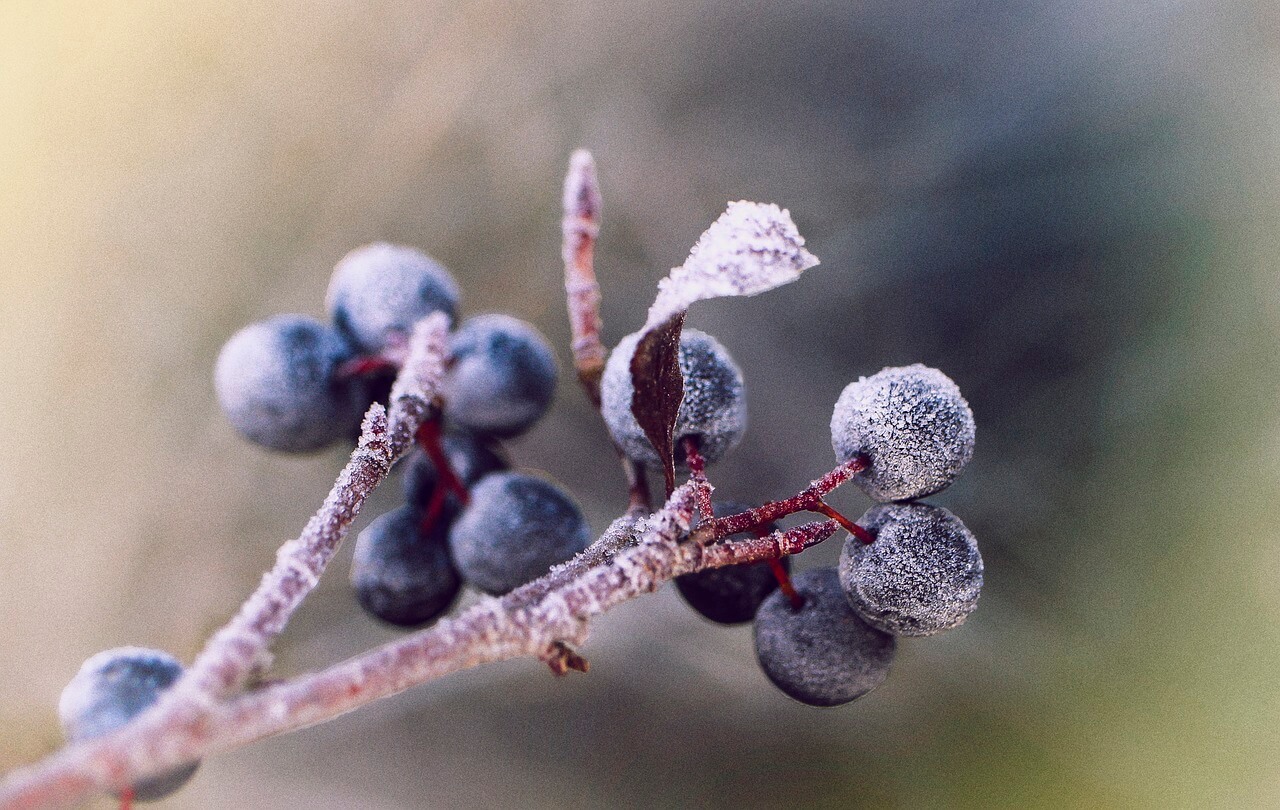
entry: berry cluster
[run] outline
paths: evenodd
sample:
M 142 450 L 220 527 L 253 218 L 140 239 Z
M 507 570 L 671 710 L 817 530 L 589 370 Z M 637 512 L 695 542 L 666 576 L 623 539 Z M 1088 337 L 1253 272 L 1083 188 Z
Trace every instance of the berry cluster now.
M 512 471 L 498 441 L 523 434 L 545 414 L 554 396 L 559 371 L 551 348 L 534 326 L 504 314 L 487 314 L 465 319 L 451 335 L 440 412 L 418 432 L 419 449 L 408 459 L 404 481 L 405 505 L 372 521 L 357 537 L 351 579 L 359 603 L 376 618 L 401 626 L 417 626 L 436 618 L 452 605 L 464 581 L 489 594 L 504 594 L 581 551 L 590 541 L 589 529 L 577 505 L 559 486 L 534 474 Z M 439 310 L 455 321 L 459 297 L 457 282 L 439 263 L 411 248 L 376 243 L 351 252 L 335 266 L 326 300 L 333 326 L 327 327 L 299 316 L 282 316 L 242 329 L 222 350 L 215 377 L 220 401 L 229 419 L 245 437 L 274 450 L 309 450 L 350 436 L 367 406 L 387 390 L 386 379 L 402 362 L 409 329 L 421 318 Z M 305 322 L 307 339 L 295 337 Z
M 939 371 L 918 365 L 888 369 L 848 385 L 837 401 L 831 422 L 833 450 L 854 481 L 878 504 L 852 525 L 837 569 L 810 570 L 790 580 L 787 559 L 713 569 L 678 577 L 677 588 L 686 601 L 707 619 L 728 625 L 755 620 L 756 654 L 764 673 L 786 694 L 810 705 L 831 706 L 848 702 L 874 689 L 886 677 L 898 637 L 930 635 L 958 626 L 976 606 L 984 569 L 973 534 L 948 510 L 916 501 L 947 488 L 967 463 L 973 452 L 975 428 L 972 412 L 953 381 Z M 747 421 L 742 375 L 721 343 L 701 332 L 684 330 L 677 354 L 686 389 L 674 423 L 678 464 L 691 470 L 719 459 L 740 440 Z M 630 363 L 639 335 L 625 337 L 611 355 L 603 377 L 602 413 L 616 443 L 634 462 L 655 466 L 661 461 L 631 412 L 633 389 Z M 767 520 L 726 520 L 752 513 L 745 504 L 714 503 L 709 519 L 746 527 L 760 537 L 778 530 Z M 825 513 L 842 517 L 823 504 Z
M 832 418 L 832 444 L 839 461 L 859 468 L 852 479 L 878 503 L 861 517 L 843 546 L 838 568 L 810 570 L 795 579 L 795 597 L 788 601 L 777 594 L 766 601 L 756 618 L 756 655 L 766 675 L 785 693 L 802 702 L 822 706 L 840 705 L 866 694 L 885 680 L 898 637 L 931 635 L 960 625 L 976 605 L 983 578 L 983 564 L 974 537 L 960 520 L 945 509 L 913 500 L 948 487 L 972 456 L 975 429 L 972 412 L 953 381 L 939 371 L 918 365 L 887 369 L 846 386 L 838 400 Z

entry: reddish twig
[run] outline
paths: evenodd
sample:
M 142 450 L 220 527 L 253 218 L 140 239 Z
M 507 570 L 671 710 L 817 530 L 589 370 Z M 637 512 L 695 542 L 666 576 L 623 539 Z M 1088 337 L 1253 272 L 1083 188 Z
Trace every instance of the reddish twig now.
M 705 470 L 705 459 L 700 452 L 700 442 L 696 436 L 687 436 L 680 439 L 685 455 L 686 463 L 690 472 L 690 480 L 696 487 L 698 510 L 704 520 L 710 520 L 713 516 L 712 496 L 713 488 L 708 481 Z
M 693 536 L 696 541 L 707 544 L 802 511 L 814 512 L 827 515 L 846 527 L 854 524 L 823 501 L 823 497 L 867 467 L 866 459 L 860 456 L 838 466 L 795 496 L 781 501 L 768 502 L 760 507 L 737 514 L 712 520 L 700 526 Z
M 450 490 L 457 496 L 464 506 L 469 502 L 469 494 L 466 487 L 456 474 L 444 451 L 442 443 L 441 422 L 437 417 L 422 422 L 417 431 L 417 442 L 436 468 L 438 479 L 437 486 Z
M 564 184 L 562 232 L 563 236 L 562 253 L 565 269 L 565 285 L 572 338 L 572 349 L 577 376 L 589 399 L 598 410 L 601 402 L 600 383 L 605 363 L 606 352 L 601 340 L 602 321 L 599 313 L 600 293 L 593 266 L 595 243 L 599 232 L 602 203 L 594 160 L 587 150 L 577 150 L 572 156 Z

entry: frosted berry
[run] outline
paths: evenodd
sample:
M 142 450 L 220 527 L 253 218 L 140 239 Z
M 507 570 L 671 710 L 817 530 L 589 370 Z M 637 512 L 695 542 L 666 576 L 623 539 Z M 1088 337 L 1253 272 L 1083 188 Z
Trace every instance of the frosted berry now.
M 361 605 L 373 616 L 389 623 L 401 626 L 417 626 L 435 618 L 450 608 L 461 588 L 462 580 L 450 557 L 447 542 L 447 523 L 438 522 L 423 534 L 418 513 L 407 505 L 382 515 L 370 523 L 357 537 L 351 571 L 351 582 Z
M 876 537 L 869 545 L 852 537 L 845 543 L 839 563 L 840 580 L 853 609 L 873 626 L 898 636 L 927 636 L 958 626 L 975 609 L 983 580 L 983 564 L 974 536 L 957 517 L 945 509 L 931 505 L 912 503 L 874 506 L 857 521 Z
M 761 606 L 755 619 L 755 643 L 757 658 L 766 676 L 783 692 L 800 702 L 815 706 L 834 706 L 849 702 L 868 693 L 881 684 L 887 675 L 895 650 L 895 638 L 867 624 L 850 608 L 834 568 L 806 570 L 792 579 L 803 604 L 798 610 L 780 590 L 770 596 Z
M 160 694 L 179 678 L 183 669 L 177 660 L 163 651 L 132 647 L 122 647 L 101 652 L 86 660 L 79 671 L 63 690 L 57 710 L 66 737 L 71 743 L 99 737 L 118 729 L 155 702 Z M 199 763 L 193 763 L 133 786 L 134 798 L 140 801 L 155 801 L 172 793 L 185 784 L 196 771 Z
M 699 450 L 708 463 L 716 461 L 740 441 L 745 431 L 747 418 L 745 390 L 742 374 L 726 348 L 714 338 L 700 331 L 686 328 L 681 332 L 678 361 L 684 380 L 684 395 L 677 414 L 674 433 L 677 461 L 683 461 L 682 438 L 695 436 L 699 441 Z M 613 439 L 630 459 L 652 466 L 658 466 L 662 463 L 631 410 L 633 393 L 630 362 L 640 338 L 639 332 L 622 339 L 610 355 L 602 380 L 602 413 Z
M 558 486 L 538 476 L 517 472 L 500 472 L 485 476 L 471 489 L 469 502 L 450 530 L 449 543 L 455 562 L 465 579 L 480 590 L 496 595 L 505 593 L 546 573 L 552 565 L 565 561 L 586 548 L 591 539 L 588 526 L 576 503 Z
M 448 420 L 476 432 L 510 438 L 526 431 L 546 412 L 554 396 L 558 374 L 554 353 L 544 338 L 531 324 L 506 315 L 490 314 L 469 318 L 450 339 L 451 366 L 444 381 L 445 413 Z
M 752 621 L 761 603 L 779 586 L 769 562 L 757 562 L 705 570 L 676 577 L 675 581 L 677 589 L 686 602 L 707 619 L 721 624 L 732 625 Z M 712 505 L 715 517 L 723 517 L 747 511 L 750 507 L 737 502 L 717 502 Z M 775 523 L 762 525 L 761 532 L 773 532 L 778 528 Z M 790 570 L 790 556 L 783 556 L 780 561 L 785 570 Z M 729 536 L 728 540 L 749 537 L 748 532 Z
M 441 442 L 442 449 L 453 472 L 464 486 L 469 488 L 489 473 L 507 470 L 510 465 L 495 443 L 470 433 L 461 432 L 446 435 Z M 435 465 L 426 453 L 419 448 L 409 457 L 403 481 L 405 496 L 408 503 L 419 508 L 426 508 L 439 481 L 439 474 Z
M 390 343 L 403 341 L 418 320 L 433 312 L 442 311 L 454 320 L 460 295 L 456 281 L 442 265 L 414 248 L 384 243 L 373 243 L 350 251 L 334 268 L 326 297 L 327 309 L 335 326 L 360 352 L 376 354 Z
M 917 364 L 905 367 L 888 368 L 848 385 L 837 400 L 831 420 L 832 444 L 838 461 L 846 462 L 862 454 L 869 462 L 868 468 L 852 479 L 874 500 L 882 502 L 910 500 L 936 493 L 948 487 L 972 457 L 976 429 L 972 412 L 955 383 L 939 370 Z
M 268 448 L 288 452 L 303 452 L 315 450 L 347 438 L 357 431 L 367 402 L 361 384 L 337 375 L 338 366 L 352 355 L 350 347 L 334 330 L 307 316 L 281 315 L 245 327 L 231 337 L 222 349 L 215 368 L 214 383 L 220 406 L 233 426 L 247 439 Z

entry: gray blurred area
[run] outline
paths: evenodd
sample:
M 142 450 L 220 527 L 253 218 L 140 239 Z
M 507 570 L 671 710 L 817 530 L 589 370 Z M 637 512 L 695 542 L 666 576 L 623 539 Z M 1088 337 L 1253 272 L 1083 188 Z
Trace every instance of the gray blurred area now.
M 586 648 L 591 674 L 555 680 L 532 661 L 495 666 L 425 686 L 317 728 L 212 759 L 166 807 L 1262 807 L 1280 805 L 1280 542 L 1278 238 L 1280 16 L 1272 3 L 1165 2 L 601 3 L 374 2 L 289 4 L 20 0 L 0 5 L 0 603 L 0 769 L 29 761 L 56 747 L 55 697 L 86 656 L 123 643 L 164 647 L 188 662 L 322 499 L 344 454 L 281 458 L 240 442 L 215 407 L 210 374 L 220 344 L 244 323 L 284 311 L 320 314 L 329 269 L 350 248 L 378 238 L 421 246 L 452 268 L 465 289 L 465 312 L 510 311 L 542 328 L 569 366 L 559 253 L 559 187 L 569 152 L 584 145 L 597 155 L 606 205 L 598 263 L 609 340 L 638 328 L 657 283 L 732 198 L 785 205 L 823 263 L 795 284 L 756 299 L 698 304 L 689 323 L 722 339 L 747 373 L 752 426 L 742 447 L 711 471 L 721 495 L 753 501 L 790 494 L 834 464 L 827 424 L 838 391 L 857 376 L 919 360 L 957 380 L 978 417 L 978 454 L 958 484 L 938 499 L 975 529 L 988 575 L 980 609 L 951 635 L 904 642 L 888 683 L 866 699 L 836 710 L 797 706 L 767 684 L 752 658 L 750 630 L 711 627 L 667 590 L 624 606 L 598 623 Z M 576 492 L 598 531 L 625 505 L 624 485 L 598 419 L 566 376 L 553 415 L 512 448 L 518 463 L 548 471 Z M 397 636 L 362 616 L 347 587 L 348 548 L 281 641 L 276 670 L 285 675 L 323 666 Z M 800 568 L 834 561 L 836 541 L 800 557 Z M 396 504 L 398 486 L 386 487 L 360 523 Z M 853 490 L 835 501 L 856 516 L 867 502 Z

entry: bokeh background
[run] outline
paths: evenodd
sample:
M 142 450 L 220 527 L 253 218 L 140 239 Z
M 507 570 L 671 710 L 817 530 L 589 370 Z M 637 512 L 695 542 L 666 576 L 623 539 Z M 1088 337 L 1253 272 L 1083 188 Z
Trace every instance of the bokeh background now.
M 216 409 L 209 377 L 220 344 L 244 323 L 288 310 L 319 315 L 329 268 L 347 249 L 377 238 L 419 245 L 443 260 L 465 285 L 467 312 L 506 310 L 537 323 L 569 362 L 558 253 L 559 186 L 569 151 L 587 145 L 599 160 L 606 211 L 599 261 L 610 341 L 638 327 L 656 283 L 732 198 L 787 205 L 823 263 L 795 284 L 757 299 L 699 304 L 689 321 L 720 336 L 747 371 L 753 427 L 741 449 L 712 473 L 723 494 L 756 500 L 790 493 L 833 464 L 826 427 L 832 402 L 850 379 L 914 360 L 944 368 L 967 394 L 979 419 L 979 452 L 965 477 L 938 500 L 963 516 L 980 537 L 988 576 L 980 610 L 954 634 L 904 643 L 890 680 L 872 696 L 840 710 L 808 710 L 771 689 L 754 664 L 749 630 L 710 627 L 666 591 L 624 606 L 599 623 L 587 648 L 591 675 L 554 680 L 534 662 L 500 665 L 416 689 L 324 726 L 213 759 L 168 807 L 1274 806 L 1280 803 L 1280 406 L 1280 282 L 1276 189 L 1280 187 L 1280 13 L 1266 2 L 740 2 L 701 0 L 579 3 L 388 0 L 266 4 L 232 0 L 2 0 L 0 17 L 0 770 L 56 748 L 55 698 L 85 657 L 109 645 L 151 644 L 189 660 L 320 501 L 344 455 L 280 458 L 240 442 Z M 568 380 L 551 417 L 512 448 L 516 460 L 564 480 L 602 530 L 625 497 L 598 421 Z M 347 590 L 348 548 L 279 645 L 281 674 L 323 666 L 395 636 L 360 614 Z M 832 562 L 832 542 L 801 557 L 801 567 Z M 397 487 L 387 487 L 364 519 L 394 505 Z M 837 501 L 856 515 L 866 500 L 850 491 Z

